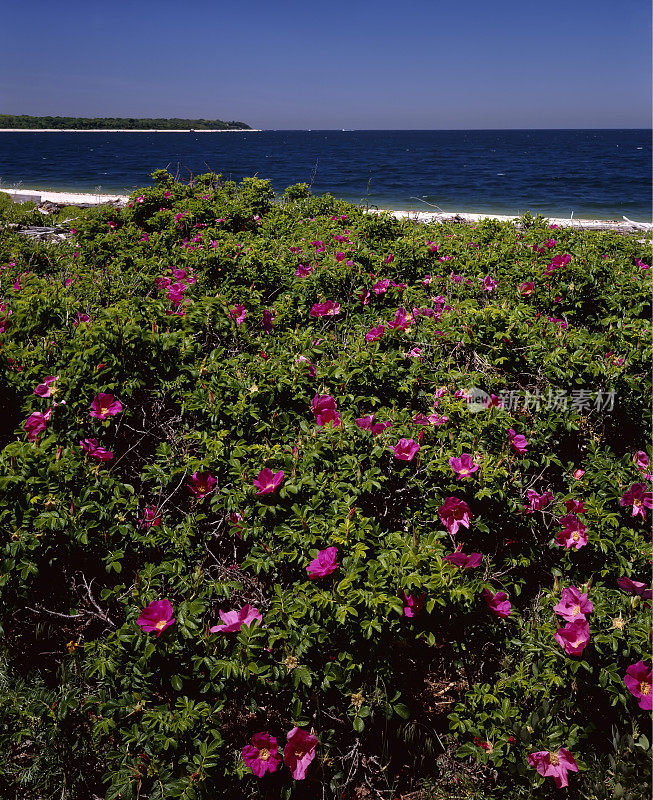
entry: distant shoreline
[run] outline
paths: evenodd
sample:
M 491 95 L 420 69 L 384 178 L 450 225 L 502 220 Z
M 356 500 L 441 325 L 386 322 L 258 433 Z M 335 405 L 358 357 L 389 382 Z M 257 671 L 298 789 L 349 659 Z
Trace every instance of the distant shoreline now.
M 253 129 L 249 128 L 245 129 L 69 129 L 47 128 L 0 128 L 0 133 L 4 133 L 9 132 L 14 133 L 18 132 L 31 133 L 68 133 L 72 132 L 89 133 L 221 133 L 244 132 L 261 132 L 261 129 Z

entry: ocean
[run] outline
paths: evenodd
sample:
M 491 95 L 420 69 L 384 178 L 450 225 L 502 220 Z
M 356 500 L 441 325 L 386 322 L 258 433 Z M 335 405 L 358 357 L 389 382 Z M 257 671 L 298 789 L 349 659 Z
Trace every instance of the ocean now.
M 276 131 L 208 133 L 42 133 L 38 132 L 0 133 L 0 187 L 124 194 L 151 183 L 150 172 L 164 167 L 183 180 L 210 170 L 234 180 L 253 175 L 270 180 L 277 193 L 298 182 L 309 183 L 314 194 L 330 193 L 337 197 L 378 208 L 455 211 L 517 215 L 527 212 L 551 216 L 621 220 L 622 214 L 639 221 L 652 221 L 652 151 L 650 130 L 603 130 L 339 131 Z

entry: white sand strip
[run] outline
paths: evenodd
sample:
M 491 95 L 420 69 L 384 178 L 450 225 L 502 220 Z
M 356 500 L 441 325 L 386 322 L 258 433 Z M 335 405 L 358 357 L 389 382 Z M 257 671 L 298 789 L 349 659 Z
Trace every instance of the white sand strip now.
M 96 205 L 107 203 L 126 205 L 129 199 L 129 195 L 118 195 L 83 193 L 69 193 L 22 189 L 12 189 L 0 187 L 0 191 L 10 195 L 15 202 L 33 202 L 38 204 L 48 202 L 66 205 Z M 432 212 L 383 209 L 378 211 L 372 210 L 368 213 L 379 213 L 386 212 L 399 219 L 406 218 L 422 222 L 443 222 L 455 219 L 474 224 L 484 219 L 493 219 L 502 222 L 515 222 L 518 218 L 514 216 L 461 212 Z M 601 230 L 621 232 L 632 232 L 636 230 L 653 231 L 653 224 L 636 222 L 624 217 L 624 221 L 565 218 L 548 218 L 548 224 L 587 230 Z
M 261 132 L 261 129 L 41 129 L 32 129 L 26 128 L 14 129 L 0 128 L 0 133 L 10 132 L 13 133 L 68 133 L 72 132 L 89 133 L 206 133 Z
M 48 202 L 65 205 L 97 205 L 105 203 L 117 203 L 125 206 L 129 199 L 128 195 L 116 195 L 89 193 L 68 193 L 37 190 L 4 188 L 0 186 L 0 192 L 9 195 L 14 202 L 32 202 L 38 204 Z
M 373 211 L 369 213 L 380 213 L 384 211 L 399 219 L 407 218 L 422 222 L 445 222 L 455 219 L 470 223 L 475 223 L 485 219 L 491 219 L 503 222 L 518 222 L 518 216 L 500 215 L 464 212 L 435 212 L 413 211 L 399 211 L 387 209 L 378 211 Z M 623 217 L 624 221 L 610 220 L 600 220 L 568 218 L 552 218 L 547 218 L 549 225 L 556 225 L 560 227 L 571 227 L 584 230 L 604 230 L 625 231 L 644 230 L 648 231 L 653 229 L 653 223 L 638 223 Z

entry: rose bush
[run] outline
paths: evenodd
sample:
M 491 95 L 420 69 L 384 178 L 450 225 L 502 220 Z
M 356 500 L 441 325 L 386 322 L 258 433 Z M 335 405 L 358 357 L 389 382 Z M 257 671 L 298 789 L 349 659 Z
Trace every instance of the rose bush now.
M 237 184 L 208 173 L 187 186 L 158 171 L 154 186 L 137 191 L 126 208 L 86 210 L 65 242 L 50 245 L 26 240 L 11 228 L 0 234 L 0 626 L 0 788 L 7 797 L 24 790 L 40 797 L 174 798 L 395 796 L 419 790 L 424 798 L 475 790 L 477 797 L 557 797 L 565 783 L 573 797 L 646 797 L 648 769 L 650 509 L 650 273 L 641 244 L 629 237 L 549 227 L 544 219 L 524 218 L 520 224 L 416 225 L 292 187 L 276 202 L 268 182 L 250 178 Z

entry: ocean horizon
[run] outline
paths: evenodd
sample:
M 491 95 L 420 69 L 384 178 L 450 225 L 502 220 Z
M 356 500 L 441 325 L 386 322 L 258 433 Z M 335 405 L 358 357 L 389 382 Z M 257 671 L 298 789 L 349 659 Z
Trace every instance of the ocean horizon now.
M 527 211 L 548 216 L 620 220 L 623 215 L 641 221 L 651 221 L 651 131 L 647 129 L 549 129 L 425 130 L 275 130 L 229 131 L 229 137 L 207 132 L 130 132 L 34 131 L 0 132 L 0 188 L 126 194 L 151 183 L 150 172 L 166 167 L 183 181 L 210 170 L 236 181 L 251 175 L 270 179 L 277 194 L 295 183 L 309 183 L 314 194 L 328 193 L 349 201 L 387 209 L 520 215 Z

